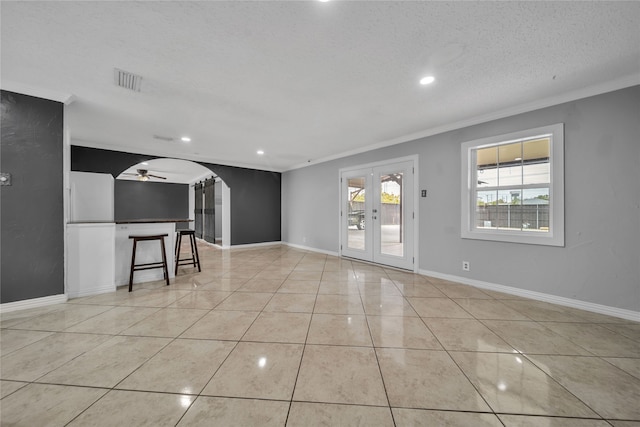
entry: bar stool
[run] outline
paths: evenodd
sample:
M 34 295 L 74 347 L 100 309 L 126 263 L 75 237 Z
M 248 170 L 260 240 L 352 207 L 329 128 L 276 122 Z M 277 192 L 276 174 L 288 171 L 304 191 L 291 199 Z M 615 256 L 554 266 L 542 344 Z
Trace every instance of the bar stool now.
M 164 278 L 168 287 L 170 284 L 167 263 L 164 238 L 169 235 L 165 233 L 166 234 L 154 235 L 130 235 L 129 238 L 133 240 L 133 245 L 131 267 L 129 285 L 129 292 L 132 292 L 133 277 L 134 271 L 147 270 L 149 269 L 162 268 L 164 277 Z M 162 261 L 142 264 L 135 264 L 137 244 L 140 241 L 152 241 L 155 240 L 159 240 L 161 245 Z
M 201 272 L 201 268 L 200 264 L 198 251 L 195 236 L 195 230 L 178 230 L 178 237 L 176 241 L 175 256 L 175 273 L 177 276 L 178 266 L 181 265 L 190 265 L 197 266 L 199 272 Z M 180 249 L 182 238 L 182 236 L 189 236 L 190 243 L 191 247 L 191 257 L 185 258 L 180 259 Z

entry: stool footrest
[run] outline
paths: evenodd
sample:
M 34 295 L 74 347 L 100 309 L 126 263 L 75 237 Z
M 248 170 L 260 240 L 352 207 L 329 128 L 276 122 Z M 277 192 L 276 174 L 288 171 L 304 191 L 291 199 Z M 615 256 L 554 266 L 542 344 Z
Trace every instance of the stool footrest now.
M 155 262 L 153 263 L 138 264 L 134 267 L 134 271 L 145 270 L 152 269 L 161 268 L 165 267 L 163 262 Z
M 196 265 L 196 263 L 189 259 L 190 260 L 180 260 L 178 264 L 178 266 L 191 265 L 195 267 Z

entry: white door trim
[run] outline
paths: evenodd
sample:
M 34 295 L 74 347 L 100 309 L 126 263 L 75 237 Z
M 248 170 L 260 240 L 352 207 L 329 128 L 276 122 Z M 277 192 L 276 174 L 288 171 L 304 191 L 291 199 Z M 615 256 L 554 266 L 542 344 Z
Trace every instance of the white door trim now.
M 343 189 L 341 180 L 343 173 L 357 170 L 380 167 L 382 166 L 411 161 L 413 162 L 413 232 L 412 240 L 413 248 L 413 259 L 414 259 L 412 271 L 416 274 L 419 270 L 419 217 L 419 155 L 408 156 L 358 165 L 340 168 L 338 172 L 338 209 L 339 237 L 339 248 L 338 252 L 341 257 L 343 256 L 343 240 L 344 234 L 343 219 L 341 215 L 343 208 L 342 204 L 343 200 Z

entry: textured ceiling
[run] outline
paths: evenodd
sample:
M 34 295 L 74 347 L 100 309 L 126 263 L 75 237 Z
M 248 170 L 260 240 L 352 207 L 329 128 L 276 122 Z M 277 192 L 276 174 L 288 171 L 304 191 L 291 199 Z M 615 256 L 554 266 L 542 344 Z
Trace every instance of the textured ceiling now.
M 282 170 L 404 140 L 503 114 L 588 92 L 587 88 L 619 88 L 640 82 L 640 3 L 636 2 L 317 2 L 243 2 L 239 1 L 171 2 L 14 2 L 1 1 L 1 74 L 3 90 L 21 86 L 74 95 L 66 117 L 73 144 L 276 170 Z M 128 91 L 113 85 L 114 66 L 143 76 L 141 92 Z M 152 135 L 193 138 L 191 143 L 159 141 Z M 418 80 L 429 73 L 437 78 L 431 86 L 420 86 Z M 259 148 L 267 153 L 261 157 L 255 154 Z

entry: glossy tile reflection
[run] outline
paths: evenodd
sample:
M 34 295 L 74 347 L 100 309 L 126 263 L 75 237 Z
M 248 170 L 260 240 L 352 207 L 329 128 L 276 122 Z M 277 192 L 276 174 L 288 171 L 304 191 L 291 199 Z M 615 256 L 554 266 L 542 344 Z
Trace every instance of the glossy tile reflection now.
M 520 354 L 505 354 L 453 352 L 452 357 L 489 404 L 494 411 L 500 413 L 520 413 L 524 414 L 562 416 L 591 418 L 597 415 L 573 395 L 559 385 L 554 380 L 532 364 Z
M 388 405 L 381 376 L 373 349 L 364 347 L 315 346 L 308 345 L 305 351 L 296 385 L 293 401 L 302 401 L 372 405 Z
M 195 397 L 185 395 L 112 390 L 105 395 L 71 422 L 69 426 L 76 427 L 94 425 L 119 427 L 127 425 L 153 425 L 157 426 L 164 425 L 175 425 L 190 406 Z
M 445 351 L 393 349 L 376 349 L 389 400 L 392 407 L 427 408 L 450 410 L 479 411 L 484 412 L 489 411 L 489 407 Z
M 226 250 L 199 243 L 202 272 L 184 267 L 168 287 L 163 281 L 136 284 L 131 294 L 125 286 L 115 292 L 71 300 L 67 303 L 0 314 L 0 425 L 33 426 L 45 425 L 296 426 L 531 426 L 640 427 L 640 323 L 477 288 L 439 279 L 282 246 Z
M 202 392 L 203 395 L 270 399 L 281 400 L 290 400 L 292 395 L 297 371 L 302 355 L 302 345 L 294 344 L 256 343 L 243 342 L 238 344 L 225 361 Z

